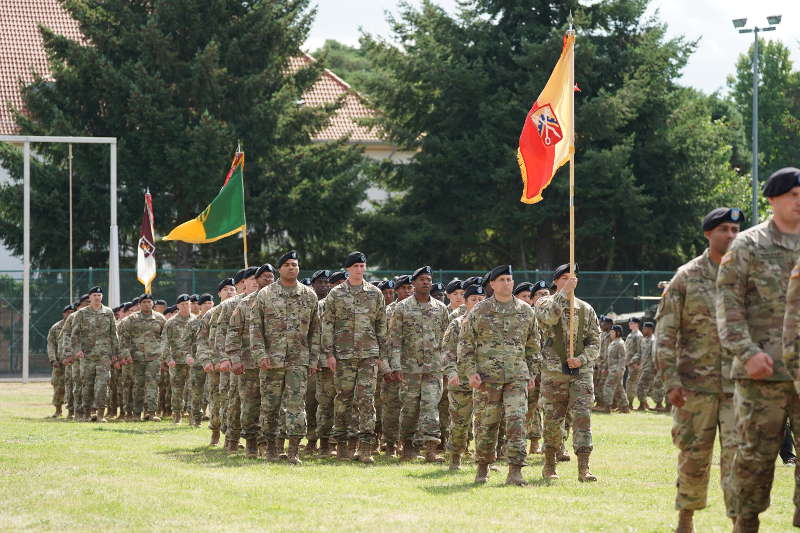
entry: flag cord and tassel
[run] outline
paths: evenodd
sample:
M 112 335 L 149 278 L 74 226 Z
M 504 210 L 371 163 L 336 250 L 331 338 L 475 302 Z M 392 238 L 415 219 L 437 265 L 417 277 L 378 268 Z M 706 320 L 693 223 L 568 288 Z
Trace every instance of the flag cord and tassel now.
M 575 177 L 575 149 L 570 151 L 569 170 L 569 263 L 570 277 L 575 276 L 575 216 L 574 199 Z M 575 117 L 574 94 L 575 81 L 574 70 L 574 51 L 570 60 L 569 76 L 570 98 L 572 98 L 571 112 L 572 136 L 571 142 L 574 148 L 575 142 Z M 569 306 L 570 310 L 569 315 L 568 333 L 569 341 L 569 357 L 574 357 L 574 290 L 569 293 Z M 575 34 L 572 23 L 572 14 L 570 11 L 569 20 L 569 27 L 568 34 L 574 38 Z

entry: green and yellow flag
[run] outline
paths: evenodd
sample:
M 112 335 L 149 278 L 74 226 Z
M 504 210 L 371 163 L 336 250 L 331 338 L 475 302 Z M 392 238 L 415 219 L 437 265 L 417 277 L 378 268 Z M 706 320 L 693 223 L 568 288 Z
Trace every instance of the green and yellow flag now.
M 220 191 L 208 207 L 197 217 L 174 228 L 163 240 L 181 241 L 196 244 L 208 243 L 216 241 L 244 230 L 246 226 L 244 203 L 243 177 L 244 153 L 237 151 L 235 155 L 225 181 Z

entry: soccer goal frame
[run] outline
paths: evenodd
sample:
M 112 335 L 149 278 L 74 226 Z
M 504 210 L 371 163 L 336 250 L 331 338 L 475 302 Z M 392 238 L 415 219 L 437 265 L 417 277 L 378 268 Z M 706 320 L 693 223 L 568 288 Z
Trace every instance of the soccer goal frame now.
M 120 295 L 119 266 L 119 245 L 117 219 L 117 137 L 32 136 L 10 135 L 0 135 L 0 141 L 23 146 L 23 347 L 22 382 L 26 384 L 29 380 L 30 354 L 30 163 L 31 144 L 40 143 L 85 144 L 108 144 L 110 148 L 110 218 L 108 304 L 112 307 L 119 305 Z

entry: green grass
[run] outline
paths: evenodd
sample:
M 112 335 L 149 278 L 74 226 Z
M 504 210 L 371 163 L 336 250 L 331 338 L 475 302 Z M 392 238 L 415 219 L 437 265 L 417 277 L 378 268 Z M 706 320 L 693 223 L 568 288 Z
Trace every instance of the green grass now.
M 666 532 L 674 528 L 677 514 L 673 509 L 676 452 L 670 441 L 670 417 L 654 414 L 594 416 L 595 451 L 591 468 L 601 481 L 592 485 L 577 482 L 575 461 L 559 464 L 560 480 L 549 484 L 541 482 L 541 456 L 529 457 L 530 466 L 522 471 L 532 485 L 522 488 L 503 486 L 505 466 L 483 487 L 473 486 L 474 466 L 468 463 L 462 472 L 451 474 L 441 465 L 402 465 L 380 458 L 375 466 L 343 465 L 333 460 L 307 460 L 299 467 L 248 460 L 241 455 L 230 457 L 207 446 L 210 431 L 165 423 L 79 423 L 48 419 L 50 388 L 45 382 L 25 385 L 0 383 L 0 531 L 39 530 L 79 531 L 148 530 L 192 532 L 215 530 L 246 531 L 456 531 L 461 533 L 493 531 L 555 531 Z M 762 515 L 763 532 L 791 530 L 793 469 L 778 465 L 770 510 Z M 715 457 L 708 508 L 695 516 L 697 532 L 731 531 L 720 496 L 718 461 Z

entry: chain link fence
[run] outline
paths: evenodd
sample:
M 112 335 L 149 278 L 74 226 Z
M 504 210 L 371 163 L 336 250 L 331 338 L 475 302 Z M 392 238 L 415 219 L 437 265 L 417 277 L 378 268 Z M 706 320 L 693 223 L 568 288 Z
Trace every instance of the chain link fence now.
M 38 270 L 31 273 L 30 376 L 49 376 L 50 369 L 47 357 L 47 334 L 50 326 L 61 318 L 62 308 L 95 285 L 106 287 L 108 280 L 108 269 L 89 269 L 72 270 L 72 276 L 68 270 Z M 643 313 L 652 316 L 660 290 L 657 286 L 660 281 L 671 279 L 673 271 L 612 271 L 608 272 L 581 272 L 577 295 L 591 304 L 599 314 L 614 313 L 618 314 Z M 22 271 L 0 271 L 0 377 L 22 377 Z M 154 295 L 172 304 L 178 294 L 208 292 L 215 296 L 218 280 L 233 275 L 231 270 L 197 269 L 160 270 L 153 286 Z M 120 273 L 122 302 L 127 301 L 142 293 L 143 287 L 137 280 L 133 269 L 122 269 Z M 485 272 L 457 270 L 435 270 L 434 280 L 446 283 L 455 277 L 462 279 Z M 514 271 L 515 282 L 527 281 L 550 280 L 551 271 Z M 369 272 L 368 280 L 388 279 L 403 272 L 379 270 Z M 301 277 L 311 277 L 312 271 L 302 270 Z

